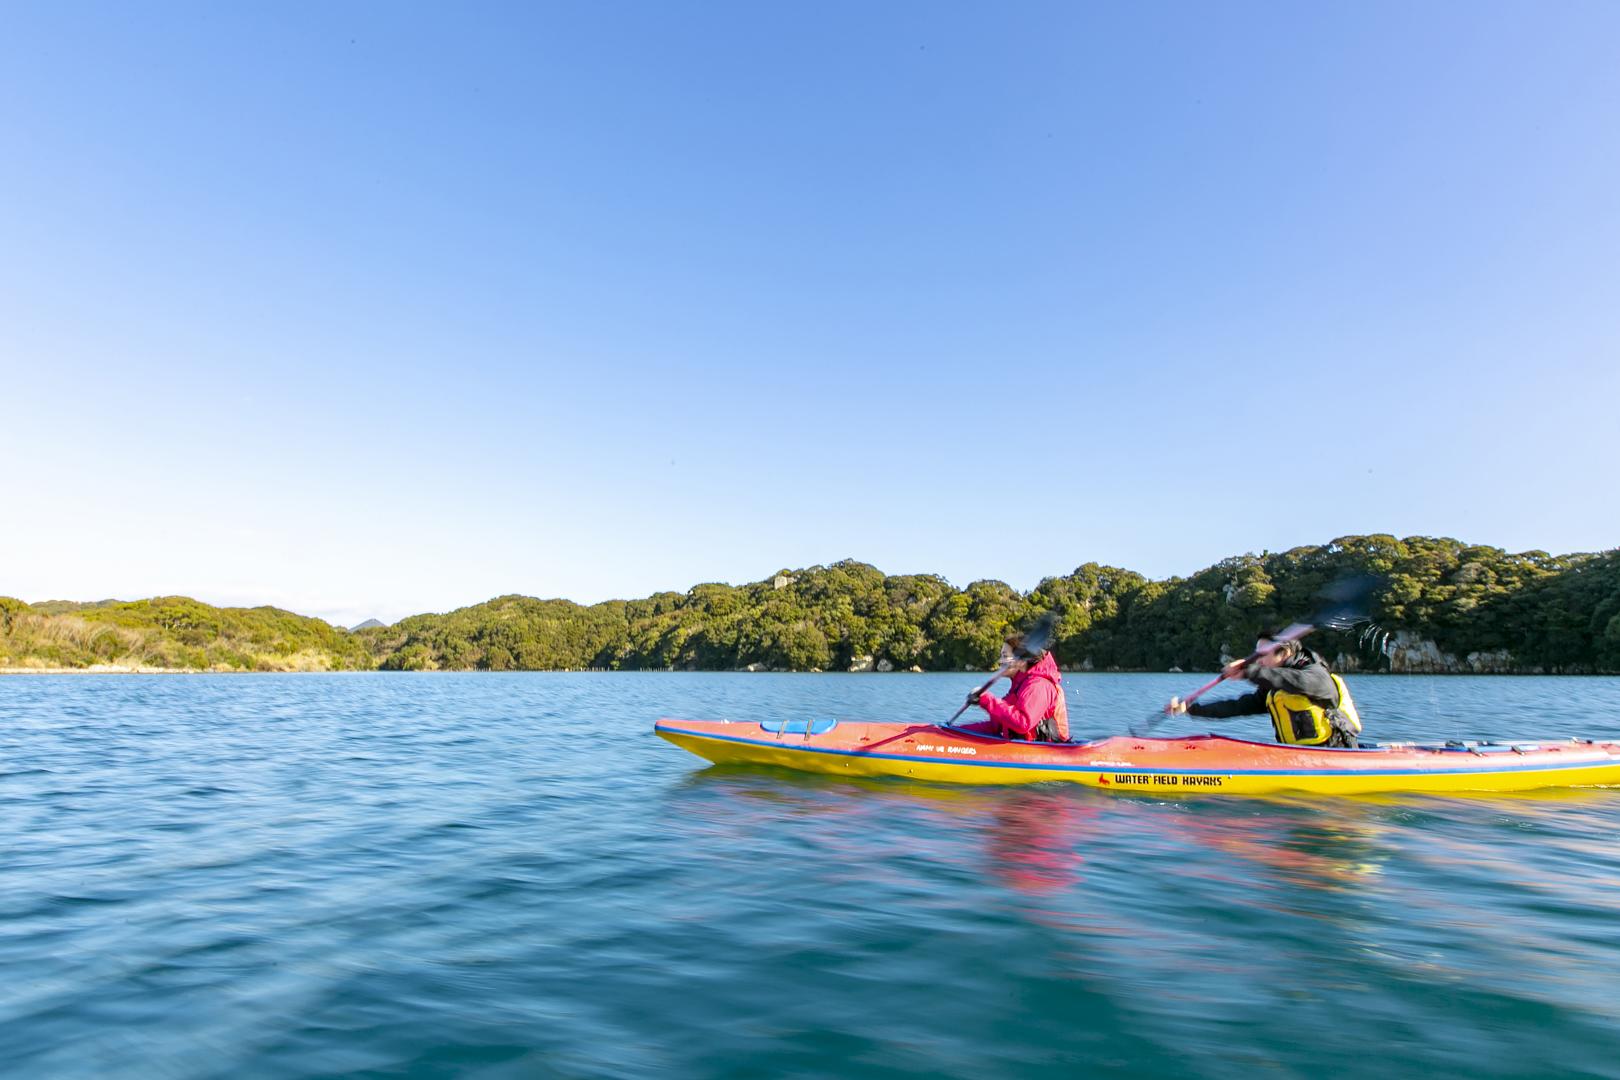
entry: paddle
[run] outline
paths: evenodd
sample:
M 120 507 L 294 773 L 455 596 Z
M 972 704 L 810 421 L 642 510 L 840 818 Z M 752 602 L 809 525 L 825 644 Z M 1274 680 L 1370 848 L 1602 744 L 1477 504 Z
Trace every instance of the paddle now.
M 1058 617 L 1055 612 L 1047 612 L 1040 617 L 1035 624 L 1024 636 L 1023 651 L 1038 656 L 1047 650 L 1055 633 Z M 1023 661 L 1016 659 L 1001 667 L 991 679 L 973 692 L 972 699 L 964 703 L 944 726 L 950 726 L 976 701 L 979 696 L 986 692 L 1014 666 Z
M 1356 575 L 1338 580 L 1325 587 L 1317 596 L 1324 604 L 1307 622 L 1292 624 L 1269 641 L 1267 645 L 1253 652 L 1241 660 L 1226 665 L 1217 677 L 1179 700 L 1182 705 L 1189 704 L 1223 682 L 1240 676 L 1249 665 L 1269 655 L 1287 643 L 1301 639 L 1318 628 L 1345 630 L 1367 621 L 1366 607 L 1372 593 L 1381 582 L 1374 575 Z M 1157 724 L 1162 717 L 1171 714 L 1171 706 L 1167 704 L 1163 710 L 1150 717 L 1141 732 L 1132 729 L 1132 734 L 1143 734 Z

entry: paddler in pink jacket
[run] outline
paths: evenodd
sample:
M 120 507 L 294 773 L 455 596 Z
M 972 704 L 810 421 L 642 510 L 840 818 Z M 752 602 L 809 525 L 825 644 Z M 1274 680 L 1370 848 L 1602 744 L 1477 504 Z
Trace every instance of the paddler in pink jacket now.
M 1000 700 L 985 691 L 972 702 L 985 710 L 1002 735 L 1009 738 L 1053 742 L 1067 742 L 1069 738 L 1066 701 L 1059 670 L 1050 652 L 1044 649 L 1034 656 L 1024 649 L 1024 635 L 1018 634 L 1008 638 L 1001 655 L 1000 666 L 1011 676 L 1011 691 Z

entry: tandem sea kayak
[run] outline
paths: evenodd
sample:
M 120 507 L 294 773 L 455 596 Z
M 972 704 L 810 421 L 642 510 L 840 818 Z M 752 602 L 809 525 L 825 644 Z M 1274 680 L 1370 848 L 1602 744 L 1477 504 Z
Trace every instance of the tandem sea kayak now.
M 968 727 L 816 719 L 755 722 L 661 719 L 654 725 L 657 735 L 713 763 L 766 765 L 827 774 L 867 777 L 894 776 L 955 783 L 994 784 L 1064 781 L 1124 792 L 1251 794 L 1298 792 L 1333 794 L 1497 792 L 1572 787 L 1620 786 L 1620 743 L 1581 740 L 1513 742 L 1369 743 L 1358 749 L 1297 747 L 1204 735 L 1174 738 L 1119 736 L 1065 745 L 1014 741 Z

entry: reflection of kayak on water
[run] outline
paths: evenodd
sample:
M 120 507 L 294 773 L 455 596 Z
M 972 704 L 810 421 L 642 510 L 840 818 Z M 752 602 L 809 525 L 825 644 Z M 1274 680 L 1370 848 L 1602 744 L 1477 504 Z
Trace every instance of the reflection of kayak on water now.
M 1356 749 L 1290 746 L 1205 735 L 1177 738 L 1119 736 L 1087 742 L 1060 744 L 1008 740 L 982 730 L 989 725 L 962 727 L 823 719 L 752 722 L 661 719 L 655 726 L 656 734 L 714 763 L 765 765 L 847 776 L 898 776 L 945 782 L 991 784 L 1065 781 L 1124 791 L 1249 794 L 1308 792 L 1332 794 L 1515 791 L 1561 787 L 1620 786 L 1620 743 L 1575 740 L 1503 743 L 1481 742 L 1364 744 Z

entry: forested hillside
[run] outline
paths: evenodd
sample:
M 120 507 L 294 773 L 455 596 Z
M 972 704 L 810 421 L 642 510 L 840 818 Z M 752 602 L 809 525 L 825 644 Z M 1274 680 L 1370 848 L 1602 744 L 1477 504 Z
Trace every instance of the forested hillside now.
M 743 586 L 708 584 L 634 601 L 614 601 L 591 606 L 510 596 L 442 615 L 420 615 L 366 635 L 383 668 L 541 668 L 845 670 L 854 667 L 941 670 L 990 667 L 1005 632 L 1049 609 L 1061 614 L 1055 653 L 1064 666 L 1086 669 L 1209 670 L 1224 653 L 1245 651 L 1259 633 L 1309 614 L 1321 587 L 1347 574 L 1372 573 L 1383 581 L 1369 614 L 1388 637 L 1321 633 L 1312 643 L 1347 667 L 1406 670 L 1620 671 L 1620 552 L 1586 555 L 1515 554 L 1447 539 L 1358 536 L 1280 553 L 1232 557 L 1187 578 L 1152 581 L 1133 571 L 1087 563 L 1024 594 L 999 581 L 980 581 L 959 590 L 929 575 L 888 576 L 858 561 L 782 572 L 767 580 Z
M 681 670 L 953 670 L 989 668 L 1006 632 L 1051 609 L 1061 615 L 1054 653 L 1065 667 L 1087 670 L 1210 670 L 1227 654 L 1245 651 L 1259 633 L 1306 616 L 1323 586 L 1348 574 L 1372 573 L 1383 582 L 1369 610 L 1380 635 L 1319 633 L 1311 643 L 1345 668 L 1401 671 L 1620 672 L 1620 551 L 1560 556 L 1464 544 L 1447 538 L 1343 537 L 1325 545 L 1229 558 L 1189 577 L 1155 581 L 1129 570 L 1087 563 L 1024 594 L 999 581 L 978 581 L 959 590 L 935 575 L 888 575 L 853 560 L 781 573 L 749 585 L 704 584 L 643 599 L 595 604 L 506 596 L 445 614 L 425 614 L 352 633 L 274 608 L 215 608 L 184 597 L 81 605 L 56 602 L 34 605 L 0 597 L 0 667 L 87 667 L 95 664 L 225 670 L 325 670 L 376 667 L 398 670 L 674 669 Z

